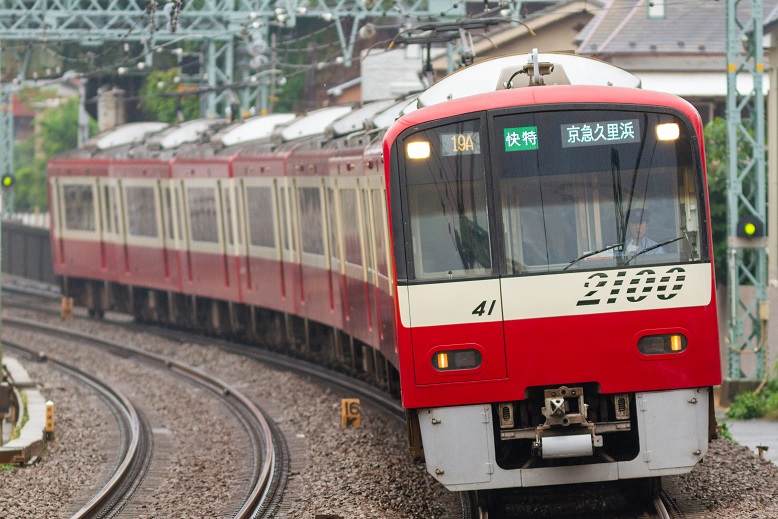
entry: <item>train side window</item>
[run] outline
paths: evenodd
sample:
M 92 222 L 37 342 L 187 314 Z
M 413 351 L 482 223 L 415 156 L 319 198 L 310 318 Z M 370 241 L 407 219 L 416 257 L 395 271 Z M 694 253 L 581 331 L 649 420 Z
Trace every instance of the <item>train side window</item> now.
M 405 172 L 414 275 L 416 279 L 452 279 L 485 276 L 492 274 L 490 235 L 487 208 L 487 194 L 483 153 L 487 149 L 481 138 L 480 120 L 471 120 L 434 128 L 409 135 L 403 139 Z
M 318 187 L 298 187 L 298 194 L 300 217 L 300 221 L 307 222 L 301 227 L 302 243 L 302 250 L 308 253 L 320 255 L 324 255 L 324 242 L 322 234 L 322 212 L 320 190 Z
M 148 237 L 158 237 L 156 206 L 154 199 L 154 189 L 151 187 L 127 186 L 125 189 L 125 194 L 127 201 L 128 225 L 128 231 L 131 236 Z
M 271 248 L 275 247 L 274 225 L 272 198 L 272 192 L 270 187 L 247 187 L 246 192 L 248 210 L 249 238 L 251 245 Z
M 231 191 L 235 205 L 235 228 L 237 244 L 242 246 L 243 242 L 243 206 L 240 187 L 236 185 Z
M 287 192 L 285 187 L 279 187 L 279 209 L 281 217 L 281 236 L 283 243 L 283 249 L 289 251 L 290 249 L 289 228 L 288 224 L 287 203 Z
M 227 245 L 234 245 L 233 219 L 232 202 L 229 186 L 225 185 L 221 189 L 222 209 L 223 207 L 222 221 L 224 222 L 223 229 L 225 231 L 226 241 Z
M 329 226 L 330 254 L 332 259 L 340 259 L 340 245 L 338 241 L 338 228 L 339 224 L 337 218 L 338 210 L 336 206 L 336 192 L 334 188 L 331 187 L 327 188 Z
M 357 194 L 356 189 L 350 188 L 340 189 L 341 214 L 342 220 L 345 224 L 342 229 L 344 242 L 345 256 L 345 261 L 348 263 L 362 266 L 361 249 L 357 200 Z
M 212 243 L 218 243 L 217 209 L 216 204 L 216 196 L 212 187 L 191 187 L 187 189 L 187 199 L 189 210 L 189 216 L 192 240 L 196 241 Z
M 104 185 L 102 191 L 103 215 L 103 219 L 105 223 L 105 234 L 112 234 L 115 232 L 112 224 L 113 220 L 113 215 L 111 205 L 110 186 Z
M 171 189 L 169 186 L 164 188 L 164 208 L 166 215 L 165 219 L 167 227 L 167 236 L 170 241 L 175 240 L 174 225 L 173 215 L 172 198 Z
M 367 268 L 372 273 L 375 269 L 374 253 L 372 245 L 374 243 L 373 236 L 373 230 L 371 224 L 371 206 L 369 198 L 369 193 L 368 189 L 362 189 L 362 210 L 363 222 L 365 250 L 365 255 Z
M 63 188 L 63 194 L 65 210 L 65 226 L 68 230 L 87 231 L 96 231 L 94 196 L 93 186 L 89 185 L 65 185 Z

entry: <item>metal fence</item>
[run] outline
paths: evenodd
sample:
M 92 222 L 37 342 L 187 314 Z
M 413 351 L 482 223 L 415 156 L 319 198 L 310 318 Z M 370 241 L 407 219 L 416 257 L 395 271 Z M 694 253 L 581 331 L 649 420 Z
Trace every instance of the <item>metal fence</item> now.
M 48 213 L 42 213 L 16 217 L 2 221 L 2 272 L 12 275 L 52 284 L 57 283 L 53 272 L 48 221 Z

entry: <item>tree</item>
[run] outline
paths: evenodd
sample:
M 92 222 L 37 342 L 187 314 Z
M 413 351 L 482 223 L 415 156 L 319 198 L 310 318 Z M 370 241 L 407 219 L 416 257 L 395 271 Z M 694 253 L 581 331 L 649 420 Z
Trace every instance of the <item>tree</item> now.
M 39 118 L 36 132 L 16 145 L 15 150 L 16 161 L 14 203 L 16 211 L 44 210 L 48 208 L 46 173 L 46 165 L 54 155 L 77 147 L 78 107 L 79 99 L 71 98 L 58 107 L 46 110 Z M 95 121 L 90 120 L 90 134 L 95 133 L 97 125 Z M 36 139 L 39 143 L 36 150 Z
M 198 96 L 194 93 L 187 96 L 183 96 L 186 87 L 175 80 L 181 76 L 178 68 L 172 68 L 166 71 L 154 71 L 144 80 L 141 90 L 143 113 L 148 120 L 170 123 L 178 122 L 178 115 L 179 109 L 184 120 L 191 120 L 200 117 L 200 106 Z

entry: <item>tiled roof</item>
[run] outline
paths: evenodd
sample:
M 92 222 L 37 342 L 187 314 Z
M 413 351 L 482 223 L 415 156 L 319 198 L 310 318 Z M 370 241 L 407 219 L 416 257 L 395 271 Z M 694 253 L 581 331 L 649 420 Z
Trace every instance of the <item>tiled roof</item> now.
M 648 18 L 648 0 L 612 0 L 579 34 L 580 45 L 577 52 L 581 54 L 606 54 L 683 53 L 724 54 L 726 50 L 726 1 L 710 0 L 665 0 L 665 18 Z M 778 2 L 774 0 L 764 0 L 764 21 L 778 16 L 775 10 Z M 750 7 L 746 1 L 739 6 L 747 12 Z

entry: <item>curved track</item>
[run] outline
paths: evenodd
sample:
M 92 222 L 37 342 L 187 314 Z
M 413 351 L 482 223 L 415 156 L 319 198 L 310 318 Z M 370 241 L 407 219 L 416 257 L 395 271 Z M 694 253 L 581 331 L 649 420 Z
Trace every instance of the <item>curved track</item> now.
M 75 519 L 111 517 L 120 511 L 132 496 L 135 490 L 149 468 L 153 446 L 153 437 L 150 426 L 127 397 L 114 387 L 95 376 L 79 368 L 47 355 L 40 355 L 31 349 L 16 343 L 5 340 L 2 346 L 25 354 L 30 358 L 45 362 L 91 388 L 105 401 L 112 413 L 116 416 L 120 434 L 120 444 L 119 448 L 121 460 L 117 469 L 111 478 L 91 500 L 72 516 Z
M 6 316 L 2 319 L 4 325 L 79 341 L 103 348 L 107 348 L 123 356 L 133 356 L 178 374 L 218 394 L 228 403 L 244 426 L 251 442 L 254 467 L 253 478 L 247 490 L 243 505 L 235 513 L 235 517 L 241 519 L 268 513 L 277 499 L 277 495 L 282 488 L 281 482 L 285 473 L 277 464 L 277 448 L 279 453 L 283 449 L 277 445 L 279 435 L 270 425 L 259 408 L 248 398 L 229 384 L 198 369 L 159 355 L 128 345 L 63 328 L 41 324 L 34 321 Z

